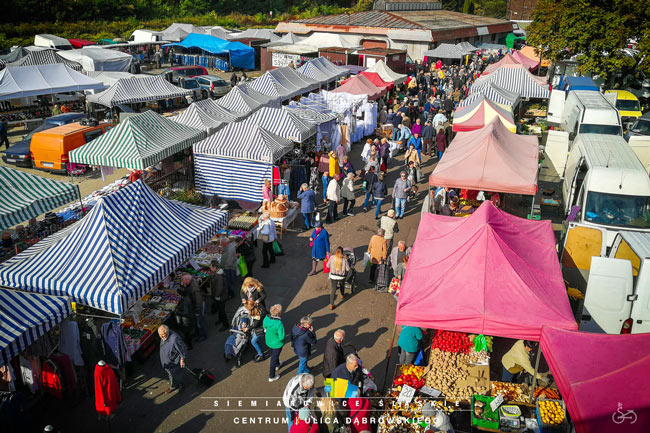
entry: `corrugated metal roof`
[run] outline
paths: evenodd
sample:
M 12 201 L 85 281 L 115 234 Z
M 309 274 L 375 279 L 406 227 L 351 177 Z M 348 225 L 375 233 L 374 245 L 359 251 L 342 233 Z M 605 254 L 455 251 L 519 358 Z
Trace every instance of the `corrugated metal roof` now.
M 443 10 L 435 11 L 411 11 L 391 12 L 391 14 L 397 16 L 402 19 L 414 22 L 421 26 L 433 30 L 431 31 L 468 27 L 484 26 L 507 23 L 507 21 L 490 17 L 486 17 L 455 12 Z
M 422 29 L 426 28 L 415 22 L 396 16 L 399 13 L 390 13 L 383 11 L 365 11 L 347 15 L 345 14 L 323 16 L 291 21 L 308 24 L 333 25 L 367 27 L 397 28 L 404 29 Z

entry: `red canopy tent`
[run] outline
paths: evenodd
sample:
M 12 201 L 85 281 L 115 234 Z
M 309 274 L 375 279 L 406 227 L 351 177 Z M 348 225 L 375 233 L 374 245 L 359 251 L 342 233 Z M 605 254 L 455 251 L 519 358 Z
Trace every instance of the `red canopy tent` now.
M 368 95 L 368 99 L 373 100 L 382 96 L 387 92 L 387 88 L 381 88 L 376 86 L 365 77 L 364 76 L 356 75 L 347 80 L 339 87 L 332 91 L 334 93 L 347 93 L 355 95 Z
M 378 73 L 372 72 L 363 71 L 358 74 L 366 78 L 376 86 L 381 88 L 383 87 L 389 90 L 393 89 L 394 83 L 392 82 L 388 82 L 384 81 Z
M 523 63 L 516 59 L 512 55 L 508 53 L 501 59 L 498 62 L 488 65 L 485 69 L 481 74 L 481 76 L 488 75 L 501 67 L 511 65 L 519 65 Z
M 456 108 L 454 112 L 452 130 L 455 132 L 465 132 L 478 130 L 483 128 L 490 124 L 497 116 L 510 132 L 515 133 L 516 129 L 514 118 L 511 112 L 487 98 L 485 95 L 481 94 L 466 106 Z
M 397 324 L 474 333 L 539 341 L 543 324 L 569 330 L 577 329 L 567 295 L 556 251 L 556 241 L 551 222 L 522 219 L 508 214 L 498 209 L 487 200 L 468 218 L 423 214 L 400 292 L 395 320 Z
M 530 195 L 535 195 L 537 188 L 538 162 L 538 140 L 537 136 L 519 135 L 509 132 L 497 116 L 484 128 L 468 132 L 459 132 L 443 155 L 430 176 L 428 185 Z
M 81 48 L 85 46 L 96 45 L 96 43 L 94 42 L 83 39 L 71 38 L 73 39 L 68 39 L 68 40 L 73 47 L 74 48 Z
M 646 433 L 650 431 L 650 380 L 647 375 L 650 370 L 650 334 L 614 335 L 575 332 L 543 327 L 540 346 L 550 367 L 577 433 Z M 635 418 L 622 419 L 622 414 L 632 410 Z

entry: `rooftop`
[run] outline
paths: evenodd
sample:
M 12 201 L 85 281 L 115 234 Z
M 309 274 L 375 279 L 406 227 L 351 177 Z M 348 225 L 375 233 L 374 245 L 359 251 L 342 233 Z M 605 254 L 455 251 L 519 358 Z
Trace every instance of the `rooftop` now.
M 349 15 L 343 14 L 322 16 L 305 19 L 290 21 L 290 23 L 298 23 L 327 26 L 375 27 L 399 29 L 408 29 L 437 30 L 504 24 L 508 22 L 504 20 L 443 10 L 407 11 L 397 11 L 391 12 L 375 10 L 355 13 Z

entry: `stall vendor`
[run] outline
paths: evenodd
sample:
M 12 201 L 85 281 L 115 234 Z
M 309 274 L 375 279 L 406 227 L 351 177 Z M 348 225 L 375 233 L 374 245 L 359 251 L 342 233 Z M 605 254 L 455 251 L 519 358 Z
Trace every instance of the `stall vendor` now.
M 525 371 L 532 376 L 535 374 L 535 370 L 530 361 L 530 352 L 535 348 L 537 343 L 533 341 L 518 340 L 512 347 L 503 357 L 501 362 L 503 367 L 502 377 L 502 381 L 514 383 L 522 371 Z M 543 380 L 547 378 L 548 373 L 537 373 L 537 380 Z

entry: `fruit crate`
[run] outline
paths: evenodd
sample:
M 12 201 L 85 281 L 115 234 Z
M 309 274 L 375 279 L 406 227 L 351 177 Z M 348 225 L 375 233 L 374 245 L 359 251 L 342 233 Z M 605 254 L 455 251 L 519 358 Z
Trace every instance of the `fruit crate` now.
M 499 428 L 499 417 L 498 412 L 493 412 L 490 407 L 490 403 L 494 400 L 494 397 L 479 395 L 472 395 L 471 416 L 471 421 L 473 426 L 482 427 L 491 429 L 495 429 L 495 430 Z M 490 414 L 496 421 L 487 420 L 479 418 L 477 418 L 474 412 L 474 402 L 479 401 L 485 403 L 484 414 Z
M 547 424 L 543 422 L 541 418 L 539 402 L 547 399 L 538 399 L 536 402 L 536 415 L 540 431 L 540 433 L 566 433 L 568 430 L 568 423 L 566 410 L 566 406 L 562 400 L 549 400 L 551 401 L 559 403 L 562 408 L 564 414 L 564 418 L 562 423 L 558 425 L 554 424 Z

